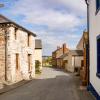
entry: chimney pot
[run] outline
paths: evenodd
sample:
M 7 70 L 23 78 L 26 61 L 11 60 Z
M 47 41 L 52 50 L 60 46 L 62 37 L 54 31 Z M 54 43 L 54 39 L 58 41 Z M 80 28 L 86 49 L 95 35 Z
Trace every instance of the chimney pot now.
M 63 46 L 63 54 L 67 53 L 66 52 L 66 43 L 64 43 Z

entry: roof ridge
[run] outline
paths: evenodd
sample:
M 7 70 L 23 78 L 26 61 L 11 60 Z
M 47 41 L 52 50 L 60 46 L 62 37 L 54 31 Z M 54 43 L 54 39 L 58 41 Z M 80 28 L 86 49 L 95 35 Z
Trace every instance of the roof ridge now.
M 1 14 L 0 13 L 0 17 L 4 18 L 5 19 L 10 22 L 12 22 L 10 19 Z
M 20 25 L 13 21 L 1 14 L 0 13 L 0 17 L 4 19 L 5 20 L 7 21 L 3 22 L 5 21 L 1 22 L 1 24 L 6 23 L 12 23 L 26 31 L 34 35 L 35 37 L 36 35 L 36 34 L 30 31 L 26 28 Z

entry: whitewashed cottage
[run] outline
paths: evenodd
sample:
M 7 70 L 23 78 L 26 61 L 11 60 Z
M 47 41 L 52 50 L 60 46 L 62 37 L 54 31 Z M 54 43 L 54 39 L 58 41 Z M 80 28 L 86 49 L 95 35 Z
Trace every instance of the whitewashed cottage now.
M 89 73 L 90 71 L 89 76 L 89 84 L 88 88 L 95 96 L 97 100 L 100 100 L 100 0 L 85 0 L 87 5 L 87 13 L 88 23 L 87 27 L 88 26 L 89 35 L 89 39 L 90 49 L 89 47 L 90 51 L 90 58 L 89 63 L 90 61 L 89 71 L 90 69 Z

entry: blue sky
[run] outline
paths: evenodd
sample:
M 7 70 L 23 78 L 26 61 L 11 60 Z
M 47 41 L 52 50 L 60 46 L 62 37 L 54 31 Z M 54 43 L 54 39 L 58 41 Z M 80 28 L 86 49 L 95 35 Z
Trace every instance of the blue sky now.
M 4 3 L 6 7 L 0 8 L 0 13 L 6 16 L 10 19 L 25 27 L 38 35 L 38 38 L 41 38 L 43 43 L 43 55 L 51 55 L 52 51 L 54 51 L 55 50 L 57 46 L 61 46 L 61 44 L 66 43 L 69 48 L 71 49 L 75 49 L 76 46 L 82 35 L 82 33 L 86 28 L 86 7 L 85 0 L 0 0 L 0 3 Z

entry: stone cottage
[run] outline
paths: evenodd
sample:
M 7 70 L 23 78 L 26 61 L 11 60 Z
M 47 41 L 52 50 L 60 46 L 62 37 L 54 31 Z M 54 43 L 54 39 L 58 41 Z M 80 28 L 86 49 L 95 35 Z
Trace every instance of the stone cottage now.
M 65 70 L 71 72 L 79 72 L 80 69 L 82 65 L 83 61 L 83 51 L 81 50 L 68 50 L 70 51 L 63 56 L 63 60 L 65 63 Z
M 57 51 L 56 49 L 52 54 L 52 62 L 53 66 L 60 68 L 64 68 L 63 63 L 63 59 L 61 58 L 60 57 L 69 51 L 68 46 L 67 48 L 65 43 L 61 46 L 63 47 L 57 47 Z
M 40 63 L 40 68 L 38 69 L 42 70 L 42 41 L 39 39 L 35 39 L 35 61 L 37 61 L 37 59 Z
M 0 81 L 6 81 L 12 83 L 14 83 L 24 79 L 28 79 L 34 77 L 35 75 L 35 40 L 36 34 L 35 34 L 23 27 L 10 20 L 2 15 L 0 15 Z

